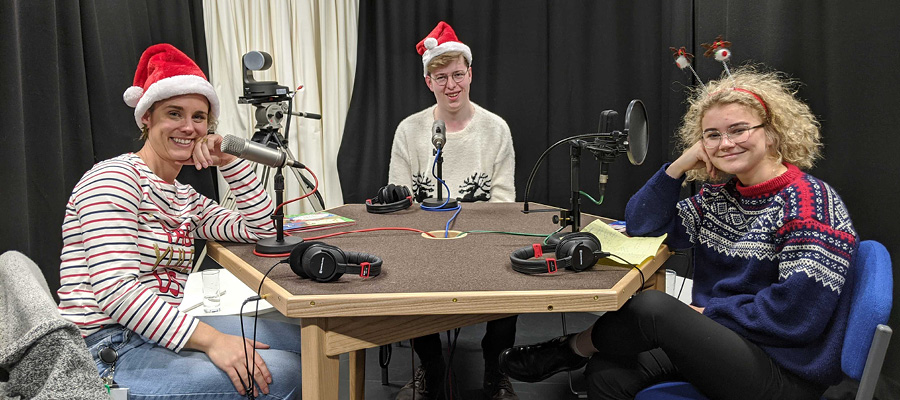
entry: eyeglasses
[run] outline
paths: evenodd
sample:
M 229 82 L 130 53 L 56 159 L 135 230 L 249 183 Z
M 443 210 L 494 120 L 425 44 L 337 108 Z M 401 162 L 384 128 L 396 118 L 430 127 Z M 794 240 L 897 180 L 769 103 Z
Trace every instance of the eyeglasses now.
M 456 71 L 451 75 L 453 80 L 457 83 L 461 83 L 465 77 L 469 69 L 468 67 L 463 71 Z M 432 79 L 437 85 L 442 86 L 446 85 L 448 81 L 448 75 L 444 74 L 441 74 L 436 76 L 432 76 Z
M 723 136 L 727 136 L 729 141 L 734 144 L 740 144 L 746 142 L 748 139 L 752 130 L 765 126 L 765 123 L 754 126 L 740 125 L 734 126 L 728 129 L 725 134 L 717 130 L 710 130 L 702 132 L 702 140 L 704 147 L 711 149 L 718 147 L 721 143 Z

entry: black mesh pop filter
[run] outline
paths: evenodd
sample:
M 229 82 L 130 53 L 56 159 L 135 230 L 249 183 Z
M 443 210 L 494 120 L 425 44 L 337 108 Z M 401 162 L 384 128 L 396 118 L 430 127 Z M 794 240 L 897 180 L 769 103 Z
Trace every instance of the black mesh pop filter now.
M 646 111 L 643 104 L 640 100 L 636 99 L 631 101 L 626 110 L 624 130 L 627 135 L 627 155 L 631 163 L 635 165 L 639 165 L 643 163 L 647 155 L 649 143 L 648 140 L 648 124 Z

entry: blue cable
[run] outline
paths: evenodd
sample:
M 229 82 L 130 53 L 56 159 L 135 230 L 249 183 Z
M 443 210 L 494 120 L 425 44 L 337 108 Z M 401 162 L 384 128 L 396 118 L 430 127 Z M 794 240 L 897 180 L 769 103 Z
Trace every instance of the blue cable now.
M 427 211 L 456 211 L 452 217 L 450 218 L 445 226 L 445 238 L 449 237 L 449 227 L 452 221 L 454 220 L 461 210 L 461 205 L 459 204 L 453 208 L 442 208 L 448 204 L 450 191 L 448 186 L 445 181 L 438 177 L 437 176 L 435 171 L 436 167 L 436 161 L 440 156 L 442 149 L 438 149 L 433 161 L 432 170 L 432 174 L 435 179 L 446 188 L 448 196 L 441 206 L 431 207 L 420 204 L 420 208 Z

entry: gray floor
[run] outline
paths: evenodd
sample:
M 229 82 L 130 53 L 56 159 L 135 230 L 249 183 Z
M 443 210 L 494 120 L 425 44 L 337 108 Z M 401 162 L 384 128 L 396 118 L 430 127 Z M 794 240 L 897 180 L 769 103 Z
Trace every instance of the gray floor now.
M 457 379 L 453 384 L 456 394 L 453 399 L 479 400 L 483 398 L 482 389 L 483 360 L 481 356 L 480 342 L 485 330 L 485 323 L 461 328 L 452 362 L 452 367 Z M 410 380 L 414 369 L 412 352 L 406 340 L 399 345 L 393 343 L 391 360 L 387 369 L 388 385 L 382 385 L 382 369 L 379 365 L 379 348 L 368 349 L 366 355 L 366 381 L 365 398 L 371 400 L 393 400 L 400 388 Z M 556 313 L 520 314 L 517 325 L 516 344 L 526 344 L 544 341 L 562 334 L 562 326 L 560 314 Z M 515 390 L 522 400 L 537 399 L 545 400 L 562 399 L 578 399 L 570 390 L 567 374 L 561 373 L 539 383 L 528 383 L 512 381 Z M 587 313 L 567 313 L 566 318 L 568 332 L 573 333 L 584 329 L 594 322 L 598 316 Z M 347 386 L 348 364 L 346 354 L 341 359 L 341 380 L 339 399 L 349 399 Z M 573 385 L 576 391 L 585 391 L 582 370 L 572 373 Z M 447 339 L 446 333 L 441 333 L 446 351 Z

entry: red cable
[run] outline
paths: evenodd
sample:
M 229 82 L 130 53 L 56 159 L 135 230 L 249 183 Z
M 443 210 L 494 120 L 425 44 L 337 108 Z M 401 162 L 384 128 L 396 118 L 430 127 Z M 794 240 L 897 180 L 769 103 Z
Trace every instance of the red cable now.
M 287 257 L 291 254 L 289 253 L 284 253 L 270 254 L 258 253 L 254 248 L 253 253 L 253 254 L 260 257 L 268 257 L 272 258 L 281 257 Z
M 313 176 L 315 183 L 313 190 L 306 194 L 291 200 L 286 201 L 278 205 L 273 213 L 273 215 L 278 213 L 281 207 L 287 204 L 301 200 L 317 192 L 318 186 L 319 186 L 319 182 L 315 174 L 308 168 L 306 166 L 302 167 Z
M 430 233 L 417 229 L 400 227 L 384 227 L 380 228 L 373 228 L 339 232 L 319 236 L 303 238 L 305 240 L 316 240 L 345 234 L 367 232 L 385 230 L 395 230 L 410 231 L 425 234 L 431 237 L 436 237 Z M 269 257 L 273 258 L 278 257 L 286 257 L 290 255 L 290 253 L 267 254 L 259 253 L 254 248 L 253 254 L 260 257 Z
M 316 240 L 335 236 L 352 233 L 369 232 L 373 231 L 386 230 L 400 230 L 411 231 L 419 233 L 425 234 L 431 237 L 435 237 L 435 236 L 427 232 L 420 230 L 411 228 L 397 227 L 384 227 L 380 228 L 373 228 L 356 230 L 350 231 L 340 232 L 324 235 L 314 237 L 304 238 L 304 240 Z

